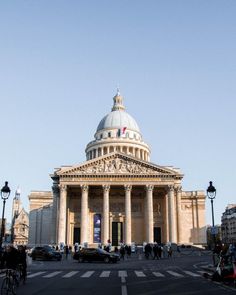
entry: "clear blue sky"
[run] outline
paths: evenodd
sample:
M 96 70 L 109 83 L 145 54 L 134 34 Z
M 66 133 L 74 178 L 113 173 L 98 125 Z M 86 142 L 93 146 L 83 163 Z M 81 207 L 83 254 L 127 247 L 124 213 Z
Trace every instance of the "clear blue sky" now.
M 118 83 L 127 111 L 137 120 L 145 141 L 152 147 L 151 161 L 160 165 L 170 165 L 180 168 L 185 175 L 183 182 L 183 190 L 206 190 L 211 179 L 217 190 L 217 196 L 215 202 L 215 219 L 219 224 L 221 215 L 228 203 L 236 203 L 235 179 L 236 175 L 236 137 L 235 133 L 236 119 L 236 1 L 179 0 L 117 1 L 67 1 L 0 1 L 0 131 L 1 135 L 0 160 L 0 181 L 1 187 L 7 179 L 13 192 L 6 206 L 8 220 L 10 219 L 12 199 L 17 186 L 21 187 L 23 204 L 28 210 L 28 195 L 31 190 L 50 190 L 52 183 L 49 175 L 57 167 L 68 164 L 72 165 L 85 161 L 85 145 L 92 140 L 97 126 L 102 117 L 110 111 Z M 210 203 L 207 199 L 207 223 L 211 224 Z

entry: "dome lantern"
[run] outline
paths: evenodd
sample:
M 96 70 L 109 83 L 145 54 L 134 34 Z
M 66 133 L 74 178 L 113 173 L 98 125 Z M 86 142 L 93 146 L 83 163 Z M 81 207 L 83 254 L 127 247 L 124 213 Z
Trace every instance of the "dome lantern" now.
M 114 103 L 112 110 L 113 111 L 119 111 L 123 110 L 124 112 L 125 108 L 123 104 L 123 98 L 120 93 L 119 89 L 117 89 L 117 94 L 113 97 Z

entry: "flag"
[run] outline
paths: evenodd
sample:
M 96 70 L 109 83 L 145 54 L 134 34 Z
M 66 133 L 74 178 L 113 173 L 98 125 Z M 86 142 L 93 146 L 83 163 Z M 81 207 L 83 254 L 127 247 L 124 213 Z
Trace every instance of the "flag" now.
M 123 127 L 117 130 L 119 131 L 117 133 L 118 137 L 121 137 L 125 135 L 125 130 L 126 132 L 127 127 Z

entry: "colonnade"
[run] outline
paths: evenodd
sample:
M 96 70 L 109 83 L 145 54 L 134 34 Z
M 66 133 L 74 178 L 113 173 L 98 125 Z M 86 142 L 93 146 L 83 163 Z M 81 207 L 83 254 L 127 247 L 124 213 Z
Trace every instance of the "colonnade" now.
M 166 202 L 166 220 L 165 220 L 167 228 L 167 240 L 174 243 L 181 240 L 180 233 L 181 216 L 180 212 L 181 194 L 181 189 L 177 189 L 177 196 L 175 199 L 174 186 L 169 186 Z M 154 223 L 153 204 L 153 193 L 154 185 L 146 185 L 146 192 L 144 210 L 146 242 L 153 243 L 154 239 L 153 227 Z M 63 185 L 60 188 L 59 217 L 58 215 L 58 234 L 57 243 L 66 243 L 66 232 L 67 224 L 66 220 L 67 210 L 67 186 Z M 81 233 L 80 240 L 81 244 L 89 241 L 88 233 L 89 231 L 89 212 L 88 208 L 89 196 L 89 185 L 81 185 L 82 194 L 81 195 Z M 131 201 L 132 185 L 128 185 L 124 185 L 125 195 L 125 212 L 124 235 L 124 242 L 127 244 L 131 244 L 132 240 L 131 210 Z M 109 218 L 110 214 L 109 205 L 109 199 L 110 185 L 103 185 L 102 230 L 102 243 L 106 244 L 110 237 L 109 232 Z
M 137 158 L 145 161 L 149 161 L 150 160 L 148 151 L 147 151 L 143 149 L 127 146 L 123 146 L 119 144 L 118 146 L 114 145 L 107 146 L 95 148 L 88 151 L 87 154 L 87 160 L 90 160 L 95 158 L 101 156 L 114 152 L 121 152 L 127 154 L 129 154 Z

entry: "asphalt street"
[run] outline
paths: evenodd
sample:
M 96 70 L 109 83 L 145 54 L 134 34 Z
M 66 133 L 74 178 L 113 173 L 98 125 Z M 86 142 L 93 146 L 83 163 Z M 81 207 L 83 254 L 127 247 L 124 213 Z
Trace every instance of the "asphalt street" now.
M 80 263 L 70 258 L 66 261 L 65 257 L 61 262 L 53 261 L 32 261 L 29 258 L 28 276 L 27 283 L 18 287 L 17 294 L 28 295 L 45 294 L 43 295 L 55 294 L 59 295 L 64 294 L 101 295 L 99 294 L 125 295 L 174 294 L 191 294 L 205 294 L 209 295 L 226 294 L 236 294 L 236 289 L 232 287 L 220 283 L 216 283 L 204 277 L 203 273 L 208 271 L 208 268 L 212 261 L 211 255 L 199 255 L 193 252 L 185 253 L 178 257 L 169 258 L 164 258 L 160 260 L 147 260 L 141 255 L 134 255 L 129 259 L 121 261 L 116 264 L 96 263 Z

